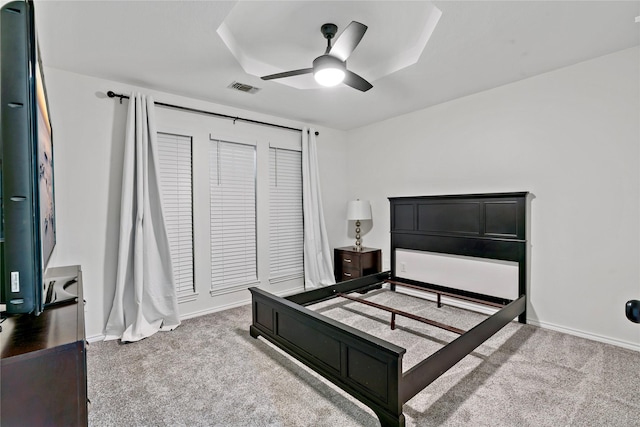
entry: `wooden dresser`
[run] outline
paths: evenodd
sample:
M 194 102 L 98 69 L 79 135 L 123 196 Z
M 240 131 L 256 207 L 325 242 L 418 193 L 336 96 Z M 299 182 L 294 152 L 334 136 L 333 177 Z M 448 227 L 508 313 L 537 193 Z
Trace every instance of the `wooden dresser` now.
M 360 251 L 356 251 L 351 245 L 350 247 L 334 248 L 334 269 L 336 282 L 340 282 L 357 278 L 371 274 L 381 272 L 381 250 L 373 248 L 364 248 Z
M 86 350 L 84 316 L 84 302 L 82 294 L 82 278 L 79 266 L 51 268 L 47 272 L 48 278 L 63 278 L 78 277 L 73 286 L 78 292 L 78 301 L 46 308 L 39 316 L 21 315 L 7 317 L 0 324 L 1 382 L 1 402 L 0 423 L 2 427 L 19 426 L 86 426 L 88 422 L 87 405 L 87 385 Z

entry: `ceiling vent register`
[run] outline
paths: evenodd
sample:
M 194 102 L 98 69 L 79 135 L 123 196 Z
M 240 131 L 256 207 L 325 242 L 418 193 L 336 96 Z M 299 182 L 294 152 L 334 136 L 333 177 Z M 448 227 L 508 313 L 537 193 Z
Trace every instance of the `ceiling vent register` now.
M 261 90 L 261 88 L 255 87 L 251 85 L 246 84 L 234 81 L 227 87 L 229 88 L 243 92 L 247 93 L 254 94 Z

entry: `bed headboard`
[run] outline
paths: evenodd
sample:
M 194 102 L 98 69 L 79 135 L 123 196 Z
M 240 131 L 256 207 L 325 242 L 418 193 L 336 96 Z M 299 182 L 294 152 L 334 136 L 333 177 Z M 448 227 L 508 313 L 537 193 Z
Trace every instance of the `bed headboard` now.
M 527 227 L 526 220 L 526 208 L 527 192 L 508 193 L 407 197 L 390 197 L 391 239 L 391 275 L 396 278 L 396 249 L 403 249 L 508 261 L 518 263 L 518 295 L 526 294 Z M 453 292 L 466 293 L 455 289 L 446 289 Z M 485 296 L 488 301 L 497 299 Z

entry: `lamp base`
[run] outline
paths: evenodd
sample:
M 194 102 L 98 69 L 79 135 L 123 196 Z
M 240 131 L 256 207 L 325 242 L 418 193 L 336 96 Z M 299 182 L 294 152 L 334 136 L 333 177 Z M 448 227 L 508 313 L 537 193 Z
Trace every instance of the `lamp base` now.
M 361 223 L 358 219 L 355 224 L 356 228 L 355 230 L 356 234 L 356 236 L 355 234 L 356 240 L 354 249 L 357 253 L 362 251 L 361 240 L 360 231 L 361 231 L 360 227 Z

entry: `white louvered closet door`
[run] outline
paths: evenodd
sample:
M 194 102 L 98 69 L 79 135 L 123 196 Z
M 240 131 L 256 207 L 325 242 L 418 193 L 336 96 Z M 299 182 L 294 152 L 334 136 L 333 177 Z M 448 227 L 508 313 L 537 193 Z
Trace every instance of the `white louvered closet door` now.
M 257 281 L 256 202 L 256 148 L 252 145 L 212 139 L 210 143 L 210 203 L 211 259 L 211 294 L 245 288 Z
M 298 151 L 271 147 L 269 151 L 270 199 L 269 251 L 270 267 L 270 281 L 286 280 L 303 276 L 303 216 L 302 193 L 302 153 Z
M 195 294 L 194 282 L 193 225 L 192 156 L 192 138 L 188 136 L 176 135 L 165 133 L 158 133 L 159 162 L 160 166 L 159 171 L 165 217 L 177 294 L 180 302 Z

